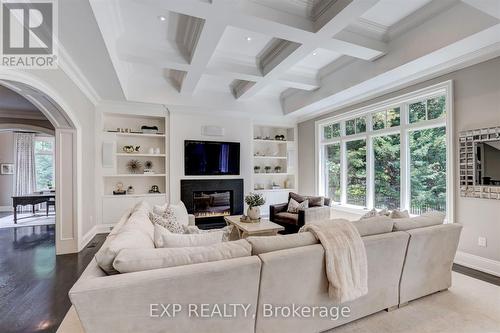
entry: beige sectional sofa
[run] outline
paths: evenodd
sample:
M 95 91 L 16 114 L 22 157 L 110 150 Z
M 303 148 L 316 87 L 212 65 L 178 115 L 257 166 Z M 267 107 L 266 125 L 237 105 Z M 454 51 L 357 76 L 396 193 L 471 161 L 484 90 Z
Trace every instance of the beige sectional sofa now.
M 297 305 L 335 307 L 328 297 L 328 283 L 325 271 L 325 253 L 323 248 L 309 232 L 284 236 L 254 237 L 247 238 L 252 246 L 252 255 L 231 259 L 121 274 L 108 275 L 98 266 L 98 258 L 92 261 L 70 292 L 70 298 L 86 331 L 94 333 L 105 332 L 194 332 L 240 333 L 319 332 L 333 328 L 385 309 L 394 309 L 412 300 L 449 288 L 451 284 L 451 270 L 460 235 L 461 226 L 457 224 L 445 224 L 409 229 L 401 223 L 403 231 L 391 231 L 398 228 L 393 222 L 382 219 L 375 224 L 359 223 L 358 227 L 366 248 L 368 260 L 368 294 L 348 304 L 341 304 L 350 308 L 350 315 L 336 320 L 321 317 L 307 318 L 264 316 L 264 307 Z M 247 315 L 240 309 L 235 316 L 204 318 L 198 310 L 205 304 L 229 307 L 234 304 L 243 304 L 249 306 Z M 109 244 L 120 235 L 120 228 L 132 233 L 133 225 L 129 225 L 129 212 L 117 225 L 104 244 L 100 255 L 109 250 Z M 149 226 L 136 222 L 140 232 L 149 233 Z M 147 214 L 134 212 L 130 218 L 147 217 Z M 181 306 L 181 310 L 172 317 L 173 305 Z M 137 243 L 132 247 L 137 248 L 143 246 Z M 118 251 L 115 244 L 113 251 Z

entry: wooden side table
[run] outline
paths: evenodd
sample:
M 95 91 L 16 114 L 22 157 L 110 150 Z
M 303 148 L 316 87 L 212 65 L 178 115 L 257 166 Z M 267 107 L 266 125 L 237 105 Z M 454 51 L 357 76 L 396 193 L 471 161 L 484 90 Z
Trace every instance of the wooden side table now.
M 270 236 L 277 235 L 278 232 L 284 230 L 284 227 L 281 226 L 266 219 L 261 218 L 261 221 L 256 223 L 246 223 L 240 221 L 241 215 L 235 215 L 231 216 L 226 216 L 225 220 L 228 225 L 233 225 L 238 231 L 240 239 L 249 237 L 250 236 Z

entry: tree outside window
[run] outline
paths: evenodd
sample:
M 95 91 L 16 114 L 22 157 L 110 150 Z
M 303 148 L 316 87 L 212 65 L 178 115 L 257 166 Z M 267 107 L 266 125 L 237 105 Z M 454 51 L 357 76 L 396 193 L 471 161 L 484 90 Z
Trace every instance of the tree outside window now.
M 401 169 L 400 162 L 400 134 L 382 136 L 373 138 L 374 163 L 375 199 L 375 208 L 382 209 L 386 208 L 391 210 L 401 208 L 401 202 L 400 198 L 401 190 L 401 180 L 400 173 Z
M 347 203 L 353 205 L 365 207 L 366 205 L 366 171 L 367 159 L 366 140 L 356 140 L 354 141 L 350 141 L 346 143 L 347 159 L 348 166 L 347 167 Z
M 36 185 L 36 190 L 39 191 L 46 190 L 54 187 L 54 180 L 55 176 L 54 167 L 54 137 L 37 137 L 35 140 L 35 163 Z

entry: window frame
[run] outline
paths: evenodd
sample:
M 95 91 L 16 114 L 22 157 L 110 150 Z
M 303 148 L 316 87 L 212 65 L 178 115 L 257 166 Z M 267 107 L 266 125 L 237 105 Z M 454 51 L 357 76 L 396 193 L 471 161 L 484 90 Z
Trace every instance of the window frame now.
M 315 121 L 315 149 L 316 153 L 315 164 L 315 189 L 318 194 L 325 195 L 326 191 L 324 185 L 326 181 L 324 169 L 324 146 L 335 142 L 340 144 L 341 163 L 340 167 L 341 173 L 341 202 L 334 202 L 335 207 L 341 207 L 348 210 L 361 211 L 373 208 L 375 203 L 375 181 L 374 177 L 375 169 L 373 146 L 373 138 L 383 136 L 400 134 L 401 150 L 401 185 L 400 196 L 401 208 L 409 210 L 411 202 L 411 171 L 409 137 L 411 132 L 429 128 L 446 127 L 446 162 L 447 184 L 446 192 L 447 210 L 447 221 L 454 222 L 454 199 L 455 181 L 453 164 L 454 140 L 453 115 L 453 81 L 450 80 L 405 94 L 377 103 L 339 115 Z M 367 199 L 367 207 L 347 205 L 347 164 L 346 143 L 351 141 L 365 139 L 367 144 Z M 432 98 L 445 95 L 445 115 L 437 119 L 425 120 L 414 123 L 409 123 L 409 105 L 416 102 Z M 392 108 L 400 107 L 400 125 L 377 130 L 373 130 L 373 114 Z M 345 126 L 346 121 L 362 116 L 366 116 L 366 132 L 352 135 L 346 135 Z M 323 127 L 335 123 L 340 123 L 341 137 L 327 140 L 323 138 Z
M 53 177 L 52 187 L 55 188 L 56 181 L 55 168 L 55 162 L 56 164 L 55 157 L 55 137 L 50 136 L 38 135 L 34 138 L 35 144 L 36 147 L 36 141 L 46 141 L 46 142 L 50 141 L 52 144 L 52 151 L 47 151 L 37 152 L 35 148 L 34 154 L 35 158 L 35 175 L 37 174 L 36 172 L 37 168 L 36 161 L 36 155 L 45 155 L 52 156 L 52 167 L 54 172 Z M 36 188 L 36 191 L 40 191 L 47 190 L 46 188 L 42 189 L 40 189 Z M 35 184 L 38 183 L 38 179 L 35 179 Z

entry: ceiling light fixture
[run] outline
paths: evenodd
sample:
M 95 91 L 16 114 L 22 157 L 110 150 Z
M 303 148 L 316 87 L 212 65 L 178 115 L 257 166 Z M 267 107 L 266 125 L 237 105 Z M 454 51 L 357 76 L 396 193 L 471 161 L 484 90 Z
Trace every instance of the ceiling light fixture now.
M 252 39 L 251 37 L 246 37 L 246 39 L 249 43 Z
M 166 17 L 162 15 L 157 17 L 159 18 L 158 19 L 161 21 L 166 21 Z

